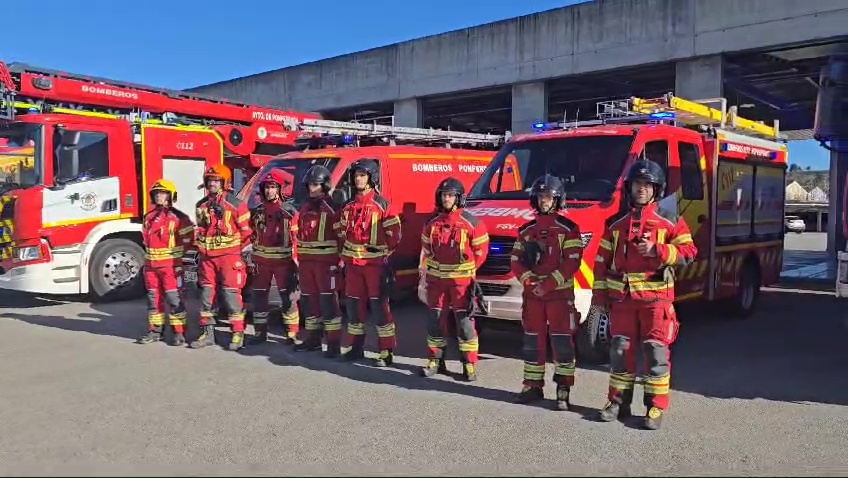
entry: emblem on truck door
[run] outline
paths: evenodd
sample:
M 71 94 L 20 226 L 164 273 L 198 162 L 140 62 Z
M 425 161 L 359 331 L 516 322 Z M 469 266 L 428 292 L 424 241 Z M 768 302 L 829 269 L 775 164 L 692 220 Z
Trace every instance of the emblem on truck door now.
M 88 192 L 83 194 L 80 198 L 80 208 L 84 211 L 93 211 L 97 206 L 97 198 L 96 194 L 92 192 Z

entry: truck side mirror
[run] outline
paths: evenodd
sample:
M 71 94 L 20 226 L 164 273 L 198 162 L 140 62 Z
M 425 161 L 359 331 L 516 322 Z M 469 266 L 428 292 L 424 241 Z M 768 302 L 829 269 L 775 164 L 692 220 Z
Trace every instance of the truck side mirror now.
M 349 200 L 349 196 L 347 190 L 340 188 L 336 188 L 331 193 L 331 197 L 334 203 L 340 205 L 345 203 Z

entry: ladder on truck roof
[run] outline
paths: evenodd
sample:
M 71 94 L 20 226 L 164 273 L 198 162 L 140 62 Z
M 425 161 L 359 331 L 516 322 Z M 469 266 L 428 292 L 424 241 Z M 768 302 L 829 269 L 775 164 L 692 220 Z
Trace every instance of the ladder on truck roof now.
M 279 125 L 291 130 L 291 126 L 306 117 L 316 117 L 316 115 L 260 107 L 188 92 L 164 89 L 130 83 L 65 73 L 18 63 L 6 64 L 0 60 L 0 119 L 13 120 L 16 113 L 47 113 L 76 114 L 109 118 L 125 119 L 136 122 L 195 125 L 236 124 L 249 125 L 259 123 Z
M 403 127 L 377 124 L 314 119 L 306 118 L 301 121 L 297 128 L 305 134 L 298 140 L 300 146 L 307 148 L 327 146 L 351 146 L 396 145 L 400 144 L 430 146 L 463 146 L 473 148 L 498 149 L 506 140 L 508 136 L 483 133 L 475 133 L 427 128 Z
M 698 100 L 686 100 L 669 93 L 661 97 L 646 99 L 635 97 L 597 102 L 596 120 L 555 123 L 560 128 L 622 124 L 649 123 L 666 123 L 703 130 L 710 128 L 717 128 L 742 134 L 775 140 L 782 139 L 779 129 L 779 123 L 776 119 L 772 126 L 756 121 L 744 118 L 738 115 L 736 106 L 728 107 L 726 98 L 714 98 Z M 537 129 L 547 129 L 547 123 L 538 123 L 533 126 Z

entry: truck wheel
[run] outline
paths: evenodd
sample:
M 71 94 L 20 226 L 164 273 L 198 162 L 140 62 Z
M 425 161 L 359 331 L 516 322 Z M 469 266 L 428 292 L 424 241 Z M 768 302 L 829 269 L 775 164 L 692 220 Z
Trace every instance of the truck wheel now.
M 94 302 L 110 302 L 130 300 L 142 297 L 145 293 L 145 288 L 143 274 L 144 252 L 141 246 L 128 239 L 116 238 L 103 241 L 95 247 L 91 259 L 89 274 L 91 297 Z
M 609 359 L 609 319 L 608 315 L 598 315 L 588 314 L 586 320 L 579 326 L 575 342 L 577 350 L 578 362 L 584 362 L 597 365 L 607 363 Z
M 761 283 L 761 276 L 759 267 L 756 262 L 748 259 L 745 263 L 741 272 L 739 285 L 737 290 L 737 294 L 731 305 L 731 312 L 734 317 L 741 318 L 746 318 L 751 316 L 754 312 L 759 299 Z

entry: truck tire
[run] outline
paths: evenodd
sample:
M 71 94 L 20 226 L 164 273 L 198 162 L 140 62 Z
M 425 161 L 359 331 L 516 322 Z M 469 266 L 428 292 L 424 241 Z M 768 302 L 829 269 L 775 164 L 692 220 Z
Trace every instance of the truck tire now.
M 609 320 L 608 316 L 588 314 L 586 319 L 579 327 L 575 338 L 575 342 L 578 361 L 596 365 L 608 363 L 609 359 Z
M 730 312 L 733 317 L 738 318 L 745 318 L 749 317 L 755 312 L 760 294 L 761 280 L 761 274 L 759 266 L 755 260 L 749 259 L 744 264 L 740 275 L 740 279 L 736 297 L 733 298 L 730 307 Z
M 144 260 L 144 252 L 141 246 L 131 240 L 123 238 L 115 238 L 105 240 L 96 245 L 91 257 L 89 276 L 90 295 L 93 302 L 113 302 L 137 299 L 145 295 L 145 287 L 143 274 Z

